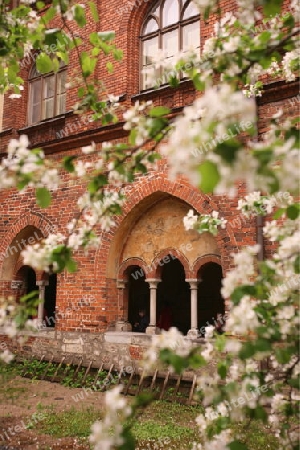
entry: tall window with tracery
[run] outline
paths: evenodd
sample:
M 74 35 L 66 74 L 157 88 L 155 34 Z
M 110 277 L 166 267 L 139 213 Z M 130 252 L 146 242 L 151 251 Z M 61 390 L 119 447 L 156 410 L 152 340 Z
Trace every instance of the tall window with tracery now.
M 46 119 L 54 117 L 65 112 L 66 108 L 66 67 L 64 63 L 61 63 L 58 73 L 41 74 L 37 69 L 35 64 L 32 68 L 29 77 L 29 91 L 28 114 L 28 124 L 31 125 Z
M 141 63 L 141 91 L 153 87 L 153 78 L 143 71 L 151 67 L 156 56 L 159 51 L 163 51 L 166 58 L 170 58 L 171 61 L 178 52 L 186 51 L 191 47 L 200 49 L 200 23 L 199 12 L 191 0 L 160 0 L 149 13 L 142 27 L 141 40 L 141 50 L 142 54 Z M 158 79 L 161 75 L 159 68 L 156 73 Z

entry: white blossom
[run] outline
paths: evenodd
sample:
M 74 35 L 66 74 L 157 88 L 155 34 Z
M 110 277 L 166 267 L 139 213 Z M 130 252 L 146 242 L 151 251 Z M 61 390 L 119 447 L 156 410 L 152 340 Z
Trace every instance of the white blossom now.
M 234 306 L 230 311 L 230 314 L 225 327 L 226 331 L 233 333 L 231 334 L 243 335 L 247 334 L 249 331 L 253 331 L 259 324 L 257 315 L 254 309 L 256 302 L 248 296 L 243 296 L 238 305 Z
M 186 216 L 185 216 L 183 220 L 184 224 L 184 228 L 187 230 L 193 229 L 196 222 L 197 222 L 198 216 L 193 214 L 195 213 L 194 212 L 191 208 Z

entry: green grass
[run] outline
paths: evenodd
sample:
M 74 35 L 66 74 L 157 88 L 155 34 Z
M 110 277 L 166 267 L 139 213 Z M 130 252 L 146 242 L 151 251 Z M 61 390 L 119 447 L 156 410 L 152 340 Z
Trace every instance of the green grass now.
M 89 437 L 91 426 L 96 420 L 100 420 L 102 413 L 92 408 L 77 410 L 74 408 L 69 409 L 69 410 L 58 413 L 52 410 L 44 413 L 45 417 L 43 421 L 39 422 L 37 428 L 39 432 L 56 437 Z
M 133 426 L 133 433 L 138 443 L 137 450 L 142 449 L 151 449 L 172 450 L 170 449 L 191 450 L 193 441 L 199 441 L 198 431 L 195 423 L 195 419 L 201 410 L 200 406 L 194 407 L 163 401 L 155 401 L 145 409 Z
M 194 418 L 204 409 L 200 406 L 191 406 L 181 405 L 175 402 L 155 401 L 143 410 L 133 424 L 133 433 L 137 441 L 136 450 L 191 450 L 193 441 L 200 442 Z M 85 438 L 89 436 L 91 425 L 97 420 L 101 419 L 103 413 L 92 408 L 76 410 L 74 407 L 66 411 L 57 413 L 54 409 L 45 408 L 39 403 L 37 410 L 42 409 L 45 415 L 45 419 L 37 424 L 37 431 L 59 438 L 64 437 L 70 437 Z M 277 440 L 272 433 L 269 427 L 256 420 L 249 423 L 235 424 L 233 428 L 234 436 L 242 442 L 246 444 L 249 450 L 277 450 L 279 446 Z M 0 372 L 3 390 L 0 386 L 0 394 L 10 396 L 7 398 L 13 398 L 18 395 L 22 396 L 24 388 L 19 388 L 14 382 L 14 378 L 20 371 L 20 364 L 5 366 Z M 70 374 L 70 382 L 66 383 L 72 385 L 71 378 L 74 374 Z M 40 397 L 45 397 L 43 392 Z M 38 368 L 43 369 L 42 364 Z M 33 369 L 29 363 L 29 368 Z
M 14 381 L 18 373 L 15 366 L 12 364 L 0 364 L 0 399 L 13 402 L 17 400 L 21 396 L 29 390 L 24 387 L 19 387 Z
M 198 435 L 195 423 L 195 419 L 203 409 L 199 406 L 190 406 L 180 405 L 176 403 L 170 403 L 163 401 L 156 401 L 145 410 L 137 422 L 133 425 L 133 432 L 138 441 L 138 446 L 136 450 L 142 449 L 179 450 L 190 450 L 194 441 L 198 443 L 201 442 Z M 247 445 L 249 450 L 278 450 L 279 445 L 278 441 L 272 433 L 269 427 L 257 421 L 251 421 L 250 423 L 236 424 L 233 427 L 234 436 Z
M 270 427 L 264 425 L 260 422 L 256 421 L 252 421 L 249 423 L 239 424 L 235 424 L 233 428 L 234 433 L 236 437 L 238 437 L 240 441 L 247 445 L 249 450 L 278 450 L 279 446 L 278 441 L 274 435 L 270 432 Z
M 136 423 L 133 427 L 133 433 L 137 440 L 156 439 L 162 439 L 167 438 L 176 439 L 180 438 L 196 440 L 196 431 L 188 427 L 178 425 L 169 423 L 170 424 L 159 424 L 153 421 L 147 421 L 145 422 Z

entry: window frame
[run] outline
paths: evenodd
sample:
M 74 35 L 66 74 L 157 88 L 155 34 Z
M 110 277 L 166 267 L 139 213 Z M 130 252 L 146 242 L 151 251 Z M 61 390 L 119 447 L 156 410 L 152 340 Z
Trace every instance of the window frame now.
M 159 0 L 150 10 L 142 24 L 141 31 L 139 38 L 140 43 L 139 48 L 139 89 L 141 93 L 154 89 L 154 86 L 145 88 L 143 85 L 144 84 L 143 73 L 142 75 L 144 53 L 143 52 L 145 41 L 158 37 L 158 50 L 163 50 L 163 36 L 167 33 L 178 29 L 178 51 L 182 51 L 183 45 L 183 29 L 188 25 L 199 21 L 199 52 L 201 47 L 201 32 L 200 13 L 194 16 L 183 19 L 186 10 L 192 2 L 192 0 L 185 2 L 185 0 L 177 0 L 179 4 L 179 21 L 166 27 L 162 27 L 163 11 L 164 6 L 167 0 Z M 158 28 L 156 31 L 146 34 L 142 34 L 148 22 L 153 19 L 158 24 Z M 159 12 L 158 21 L 154 13 L 157 9 Z
M 67 72 L 67 67 L 65 63 L 61 62 L 61 66 L 57 72 L 51 72 L 44 74 L 40 74 L 37 69 L 35 62 L 31 68 L 30 74 L 28 78 L 28 99 L 27 122 L 27 126 L 32 126 L 40 123 L 43 121 L 51 119 L 57 116 L 66 112 L 66 80 L 65 78 L 64 89 L 62 92 L 58 92 L 58 86 L 62 84 L 59 82 L 59 78 L 66 76 Z M 54 76 L 54 83 L 53 106 L 53 113 L 50 117 L 46 117 L 46 100 L 53 97 L 45 97 L 44 91 L 45 93 L 46 80 L 53 76 Z M 33 116 L 33 86 L 36 82 L 40 81 L 40 91 L 39 98 L 40 96 L 39 107 L 39 118 L 36 122 L 32 120 Z M 60 111 L 60 100 L 62 95 L 65 95 L 65 104 L 64 111 Z M 35 73 L 32 75 L 33 71 Z

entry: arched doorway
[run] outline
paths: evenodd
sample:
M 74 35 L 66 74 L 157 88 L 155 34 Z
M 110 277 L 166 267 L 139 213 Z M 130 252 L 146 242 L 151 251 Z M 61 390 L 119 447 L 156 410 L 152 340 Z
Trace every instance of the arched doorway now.
M 200 279 L 198 287 L 198 317 L 199 331 L 200 329 L 209 325 L 213 325 L 217 328 L 222 326 L 226 322 L 224 321 L 225 307 L 224 300 L 221 295 L 222 277 L 222 267 L 218 264 L 214 262 L 208 262 L 201 267 L 198 272 L 198 279 Z M 218 320 L 221 314 L 222 319 Z
M 145 280 L 145 276 L 144 272 L 142 268 L 138 266 L 132 266 L 127 269 L 128 279 L 128 321 L 133 325 L 137 322 L 138 318 L 138 313 L 140 309 L 145 309 L 149 318 L 149 313 L 150 295 L 149 284 Z
M 190 285 L 185 280 L 186 277 L 183 265 L 178 259 L 171 255 L 167 255 L 170 257 L 166 260 L 170 262 L 163 264 L 161 272 L 161 281 L 158 285 L 157 292 L 157 320 L 165 302 L 169 303 L 172 313 L 172 325 L 178 328 L 182 333 L 186 334 L 190 327 Z

